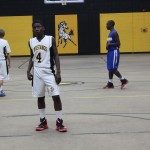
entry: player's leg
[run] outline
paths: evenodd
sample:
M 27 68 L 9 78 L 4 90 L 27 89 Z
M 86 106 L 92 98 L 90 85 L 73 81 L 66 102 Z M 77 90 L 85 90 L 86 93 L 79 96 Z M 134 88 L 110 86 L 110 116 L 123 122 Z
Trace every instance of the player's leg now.
M 122 76 L 120 72 L 119 73 L 118 69 L 120 58 L 120 52 L 117 50 L 114 51 L 114 55 L 113 68 L 113 72 L 120 80 L 122 77 Z
M 121 74 L 118 70 L 114 70 L 113 73 L 121 80 L 123 78 Z
M 39 111 L 40 117 L 40 123 L 37 127 L 36 125 L 36 131 L 41 131 L 48 128 L 47 119 L 46 120 L 45 106 L 45 96 L 43 97 L 38 97 L 37 103 Z
M 46 107 L 45 104 L 45 86 L 44 81 L 40 78 L 41 74 L 41 72 L 40 68 L 34 68 L 33 84 L 32 93 L 34 97 L 38 97 L 37 100 L 37 104 L 40 116 L 40 123 L 37 127 L 36 125 L 36 131 L 41 131 L 48 128 L 46 117 L 45 108 Z
M 0 80 L 0 97 L 4 97 L 5 95 L 4 91 L 3 90 L 3 80 Z
M 47 120 L 46 120 L 45 105 L 45 96 L 43 97 L 38 97 L 37 103 L 39 111 L 40 117 L 40 124 L 36 127 L 36 131 L 41 131 L 48 128 Z
M 55 111 L 62 111 L 62 103 L 59 95 L 54 95 L 56 96 L 52 96 L 52 98 L 54 102 L 54 107 Z M 58 117 L 63 117 L 61 116 L 63 115 L 59 116 Z M 63 118 L 59 118 L 61 119 Z
M 128 83 L 129 81 L 126 79 L 122 77 L 120 80 L 121 82 L 121 89 L 125 88 L 125 87 Z
M 115 57 L 114 66 L 114 71 L 113 71 L 116 76 L 120 79 L 121 83 L 121 89 L 123 89 L 126 85 L 128 82 L 128 80 L 124 78 L 118 70 L 119 63 L 120 57 L 120 53 L 117 49 L 115 52 L 115 56 L 114 59 Z
M 2 61 L 0 61 L 0 97 L 4 97 L 5 95 L 5 93 L 3 89 L 3 85 L 4 81 L 2 80 L 8 80 L 9 78 L 8 72 L 7 69 L 6 61 L 4 60 Z
M 63 125 L 62 112 L 62 103 L 59 95 L 54 95 L 56 96 L 52 96 L 52 98 L 54 102 L 54 107 L 56 114 L 56 119 L 57 117 L 56 124 L 56 130 L 60 131 L 61 132 L 66 132 L 67 130 L 67 128 Z
M 109 79 L 106 85 L 103 87 L 104 89 L 109 88 L 114 88 L 113 81 L 113 71 L 109 71 L 108 75 L 109 73 Z
M 107 85 L 103 87 L 104 89 L 109 88 L 114 88 L 113 81 L 113 59 L 114 55 L 113 51 L 111 51 L 107 53 L 107 66 L 109 79 L 107 84 L 105 84 Z
M 63 125 L 62 112 L 62 104 L 59 94 L 60 96 L 59 87 L 56 82 L 55 79 L 54 75 L 49 73 L 48 72 L 48 76 L 44 78 L 44 81 L 47 87 L 47 90 L 50 97 L 51 95 L 54 102 L 54 107 L 56 114 L 56 119 L 57 117 L 56 124 L 56 129 L 61 132 L 66 132 L 67 130 L 67 128 Z

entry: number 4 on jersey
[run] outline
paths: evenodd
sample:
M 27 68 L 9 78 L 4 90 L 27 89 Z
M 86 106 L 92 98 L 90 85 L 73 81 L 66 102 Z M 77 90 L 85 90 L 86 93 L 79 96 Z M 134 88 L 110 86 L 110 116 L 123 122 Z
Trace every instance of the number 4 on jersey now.
M 41 55 L 41 53 L 38 53 L 36 57 L 36 58 L 38 61 L 38 63 L 41 63 L 41 58 L 42 60 Z

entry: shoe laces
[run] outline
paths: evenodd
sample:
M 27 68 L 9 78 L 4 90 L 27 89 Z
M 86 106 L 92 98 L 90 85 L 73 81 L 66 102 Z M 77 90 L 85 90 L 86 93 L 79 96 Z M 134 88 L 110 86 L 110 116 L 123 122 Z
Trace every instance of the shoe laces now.
M 44 123 L 42 122 L 37 126 L 43 128 L 44 128 Z
M 41 121 L 39 122 L 42 122 L 37 126 L 41 127 L 44 127 L 47 123 L 46 119 L 44 118 L 39 120 Z
M 56 125 L 62 128 L 64 128 L 63 121 L 63 120 L 58 118 L 56 122 L 57 122 Z

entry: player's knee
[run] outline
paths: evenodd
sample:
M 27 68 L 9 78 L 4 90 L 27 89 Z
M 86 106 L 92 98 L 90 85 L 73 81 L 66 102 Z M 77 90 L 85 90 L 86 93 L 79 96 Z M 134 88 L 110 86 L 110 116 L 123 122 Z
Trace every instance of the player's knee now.
M 40 106 L 44 106 L 45 104 L 45 96 L 43 97 L 38 97 L 38 105 Z
M 45 96 L 43 97 L 38 97 L 38 101 L 42 102 L 43 101 L 45 100 Z
M 118 70 L 114 68 L 113 69 L 109 69 L 109 73 L 110 72 L 114 73 Z
M 43 97 L 38 97 L 38 108 L 41 109 L 45 108 L 45 96 Z
M 119 71 L 116 69 L 114 69 L 113 72 L 115 74 Z
M 60 101 L 60 96 L 58 95 L 54 95 L 56 96 L 52 96 L 53 100 L 56 101 Z

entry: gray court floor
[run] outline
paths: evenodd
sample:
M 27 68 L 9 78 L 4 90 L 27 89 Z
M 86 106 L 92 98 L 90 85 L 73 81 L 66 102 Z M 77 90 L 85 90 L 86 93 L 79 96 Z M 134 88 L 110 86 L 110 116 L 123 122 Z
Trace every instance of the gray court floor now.
M 123 76 L 129 80 L 129 83 L 125 90 L 120 90 L 120 82 L 115 76 L 114 79 L 115 89 L 101 89 L 107 82 L 108 77 L 106 67 L 106 55 L 66 56 L 60 56 L 62 75 L 62 84 L 60 85 L 61 97 L 63 105 L 63 115 L 64 123 L 68 128 L 68 133 L 60 133 L 55 130 L 55 122 L 56 118 L 52 100 L 46 93 L 46 107 L 49 129 L 39 132 L 35 132 L 35 127 L 39 122 L 39 117 L 36 103 L 36 99 L 31 96 L 31 82 L 27 80 L 26 75 L 28 57 L 12 57 L 12 67 L 10 71 L 11 80 L 6 82 L 4 88 L 7 95 L 6 97 L 0 97 L 0 150 L 146 150 L 150 149 L 150 80 L 150 54 L 122 54 L 119 69 Z

